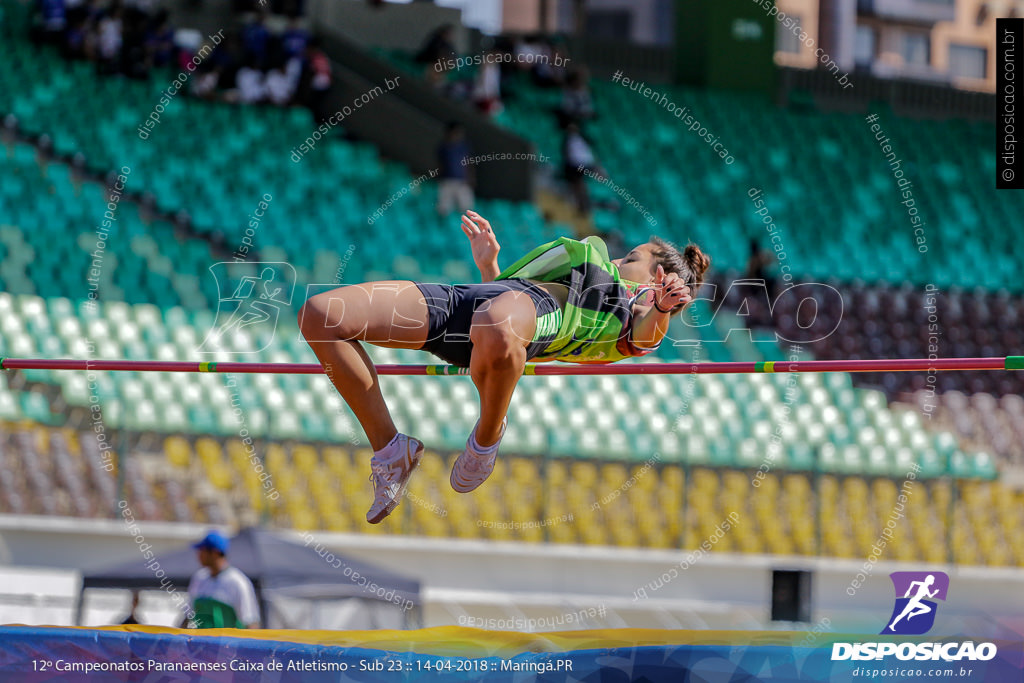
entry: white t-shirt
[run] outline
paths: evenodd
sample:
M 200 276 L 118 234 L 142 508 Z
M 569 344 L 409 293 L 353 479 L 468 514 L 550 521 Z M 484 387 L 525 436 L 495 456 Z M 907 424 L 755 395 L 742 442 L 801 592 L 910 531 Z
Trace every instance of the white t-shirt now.
M 291 79 L 287 73 L 283 71 L 273 70 L 267 74 L 265 81 L 265 90 L 269 98 L 274 104 L 283 105 L 287 104 L 291 99 L 294 92 Z
M 487 63 L 482 65 L 477 73 L 474 88 L 474 96 L 478 99 L 496 99 L 500 97 L 500 69 L 497 64 Z
M 239 620 L 247 625 L 257 622 L 259 618 L 257 602 L 253 585 L 246 575 L 236 568 L 229 566 L 215 577 L 211 577 L 209 568 L 204 567 L 198 570 L 190 580 L 188 592 L 192 605 L 197 598 L 204 597 L 220 601 L 233 607 Z
M 120 19 L 108 17 L 99 22 L 99 38 L 100 52 L 103 57 L 107 59 L 111 59 L 117 56 L 121 48 L 122 42 L 122 29 Z
M 266 94 L 264 75 L 258 70 L 247 67 L 243 67 L 236 73 L 236 86 L 238 90 L 240 101 L 244 103 L 256 103 L 262 100 Z
M 588 167 L 594 164 L 595 158 L 588 143 L 580 134 L 570 134 L 567 143 L 567 148 L 566 152 L 567 160 L 571 166 L 575 167 L 581 165 Z

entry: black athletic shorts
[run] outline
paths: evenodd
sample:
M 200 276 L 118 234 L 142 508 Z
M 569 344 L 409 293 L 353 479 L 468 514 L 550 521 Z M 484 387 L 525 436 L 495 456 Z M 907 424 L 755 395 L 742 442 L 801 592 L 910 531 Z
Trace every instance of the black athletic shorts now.
M 469 336 L 473 315 L 484 302 L 498 296 L 507 291 L 522 291 L 528 293 L 536 306 L 538 322 L 535 336 L 527 348 L 527 359 L 533 359 L 556 338 L 561 324 L 561 310 L 557 300 L 544 289 L 529 281 L 514 278 L 480 284 L 460 285 L 433 284 L 414 282 L 425 297 L 428 308 L 428 338 L 422 349 L 431 353 L 449 364 L 469 368 L 473 345 Z

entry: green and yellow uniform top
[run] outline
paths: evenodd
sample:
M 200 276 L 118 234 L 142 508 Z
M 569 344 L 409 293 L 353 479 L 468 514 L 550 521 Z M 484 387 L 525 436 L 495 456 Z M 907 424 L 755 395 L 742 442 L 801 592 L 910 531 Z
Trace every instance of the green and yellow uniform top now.
M 632 307 L 636 300 L 648 290 L 640 284 L 623 279 L 609 257 L 605 243 L 599 237 L 591 236 L 580 241 L 564 237 L 535 248 L 500 273 L 497 279 L 517 278 L 565 285 L 568 289 L 568 297 L 564 309 L 539 319 L 537 337 L 555 333 L 555 337 L 535 359 L 541 361 L 554 360 L 579 363 L 608 363 L 653 352 L 658 347 L 644 348 L 635 346 L 629 338 L 632 320 Z

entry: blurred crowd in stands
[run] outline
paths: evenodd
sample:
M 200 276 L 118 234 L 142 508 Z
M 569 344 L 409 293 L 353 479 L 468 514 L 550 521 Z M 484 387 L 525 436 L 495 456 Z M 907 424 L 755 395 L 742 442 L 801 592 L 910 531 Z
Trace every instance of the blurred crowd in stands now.
M 517 37 L 497 36 L 490 47 L 475 55 L 460 55 L 454 45 L 455 26 L 443 25 L 430 34 L 416 56 L 417 61 L 425 65 L 424 77 L 439 92 L 454 99 L 471 102 L 484 114 L 495 115 L 503 111 L 502 100 L 518 78 L 527 77 L 535 85 L 542 88 L 566 87 L 576 78 L 577 72 L 570 66 L 571 60 L 564 42 L 556 37 L 530 35 Z M 578 112 L 591 117 L 592 109 L 588 112 Z M 576 105 L 571 105 L 573 112 L 577 110 Z M 465 71 L 464 67 L 477 67 Z
M 563 132 L 562 151 L 562 172 L 580 215 L 589 216 L 592 207 L 585 180 L 586 174 L 604 177 L 605 173 L 598 160 L 592 139 L 586 131 L 586 124 L 597 116 L 589 86 L 589 72 L 584 65 L 573 62 L 565 41 L 554 35 L 498 36 L 487 50 L 475 55 L 460 55 L 454 45 L 455 26 L 445 25 L 432 32 L 416 55 L 416 60 L 424 65 L 424 78 L 439 92 L 453 99 L 470 103 L 486 116 L 498 116 L 504 109 L 503 100 L 514 96 L 517 84 L 527 82 L 536 88 L 560 88 L 562 97 L 552 113 Z
M 212 36 L 204 36 L 194 29 L 174 27 L 167 9 L 157 9 L 153 0 L 39 0 L 36 20 L 33 25 L 33 40 L 57 46 L 66 59 L 91 61 L 99 74 L 144 80 L 163 70 L 169 77 L 175 72 L 187 71 L 190 76 L 188 92 L 197 97 L 244 103 L 263 103 L 280 106 L 305 105 L 316 111 L 331 85 L 330 61 L 313 39 L 302 18 L 294 15 L 301 10 L 301 3 L 281 3 L 286 14 L 270 17 L 260 3 L 255 3 L 257 11 L 247 13 L 244 22 L 234 30 L 223 30 Z M 248 9 L 246 2 L 235 2 L 235 9 Z

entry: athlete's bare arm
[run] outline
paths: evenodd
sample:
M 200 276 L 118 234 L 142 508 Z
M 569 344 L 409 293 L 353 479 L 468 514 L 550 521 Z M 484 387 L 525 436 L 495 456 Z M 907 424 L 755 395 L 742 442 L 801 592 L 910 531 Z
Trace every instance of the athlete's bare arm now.
M 499 244 L 489 222 L 477 213 L 471 210 L 462 216 L 461 227 L 463 231 L 470 240 L 471 248 L 474 261 L 480 271 L 482 282 L 492 282 L 501 273 L 497 259 L 500 248 Z
M 633 321 L 631 331 L 631 342 L 637 347 L 648 348 L 657 346 L 668 331 L 670 315 L 661 311 L 670 311 L 680 304 L 689 304 L 692 300 L 689 287 L 674 273 L 665 274 L 663 267 L 658 265 L 655 275 L 653 298 L 653 305 L 635 304 L 633 308 Z

